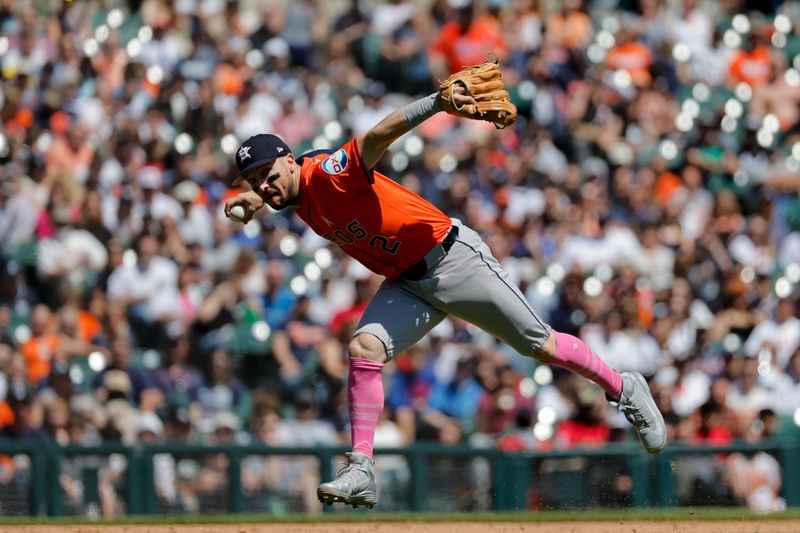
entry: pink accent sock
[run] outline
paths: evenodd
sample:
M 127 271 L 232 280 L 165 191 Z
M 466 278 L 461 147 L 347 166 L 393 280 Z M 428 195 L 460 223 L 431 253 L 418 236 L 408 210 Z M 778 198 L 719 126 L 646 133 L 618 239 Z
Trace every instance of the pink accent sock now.
M 384 404 L 384 394 L 381 373 L 384 364 L 379 362 L 361 358 L 350 358 L 348 389 L 348 396 L 352 446 L 353 452 L 362 452 L 372 459 L 373 453 L 374 435 L 378 420 L 383 410 Z
M 553 364 L 576 373 L 594 382 L 602 387 L 608 396 L 617 401 L 621 394 L 623 381 L 621 376 L 611 368 L 580 339 L 574 336 L 553 330 L 557 344 L 556 354 L 553 360 L 547 362 L 547 364 Z

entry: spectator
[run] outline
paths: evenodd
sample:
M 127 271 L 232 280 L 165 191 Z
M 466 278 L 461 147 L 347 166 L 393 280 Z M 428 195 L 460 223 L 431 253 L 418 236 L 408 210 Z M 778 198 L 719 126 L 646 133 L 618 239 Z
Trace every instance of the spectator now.
M 80 354 L 85 356 L 93 349 L 91 344 L 60 334 L 58 321 L 47 306 L 41 304 L 35 307 L 31 315 L 31 337 L 20 345 L 20 352 L 26 360 L 28 380 L 35 386 L 50 374 L 51 361 L 59 352 L 67 356 Z
M 484 389 L 484 393 L 480 401 L 476 418 L 476 427 L 477 431 L 493 434 L 502 434 L 511 430 L 523 411 L 529 411 L 533 409 L 533 404 L 519 389 L 519 379 L 517 374 L 511 366 L 498 366 L 487 360 L 479 362 L 477 373 Z
M 173 455 L 160 453 L 153 455 L 153 470 L 155 477 L 154 483 L 157 496 L 160 502 L 168 506 L 176 505 L 177 496 L 175 484 L 175 462 Z M 160 418 L 152 412 L 142 412 L 136 421 L 135 430 L 137 441 L 145 445 L 152 445 L 164 441 L 164 426 Z
M 578 391 L 576 410 L 574 416 L 559 423 L 555 431 L 555 439 L 556 447 L 560 449 L 568 449 L 578 446 L 594 448 L 600 447 L 609 442 L 611 430 L 605 418 L 606 412 L 602 395 L 587 392 L 582 394 Z
M 261 296 L 261 306 L 267 322 L 271 328 L 276 329 L 282 326 L 289 316 L 291 310 L 295 304 L 296 296 L 291 290 L 286 283 L 285 265 L 280 260 L 272 260 L 267 263 L 266 269 L 265 282 L 266 290 Z
M 271 455 L 264 457 L 252 456 L 246 459 L 246 469 L 244 469 L 243 482 L 245 489 L 252 492 L 268 503 L 270 512 L 284 512 L 288 509 L 296 509 L 308 512 L 320 512 L 319 505 L 314 496 L 314 488 L 319 481 L 319 477 L 313 468 L 316 464 L 313 460 L 296 456 Z M 282 447 L 292 444 L 287 440 L 289 436 L 284 430 L 283 420 L 278 412 L 269 409 L 255 423 L 255 437 L 258 441 L 274 447 Z
M 734 496 L 745 501 L 750 510 L 760 513 L 780 512 L 786 509 L 786 501 L 779 495 L 782 483 L 780 465 L 775 458 L 765 452 L 761 452 L 749 459 L 739 453 L 731 455 L 727 462 L 728 468 L 727 478 L 733 489 Z
M 133 367 L 130 360 L 132 349 L 129 342 L 120 336 L 112 340 L 109 360 L 105 369 L 96 374 L 92 384 L 98 399 L 101 403 L 107 399 L 111 391 L 107 389 L 106 378 L 109 372 L 116 373 L 122 372 L 127 376 L 130 386 L 125 385 L 121 386 L 125 391 L 127 400 L 133 405 L 137 405 L 143 411 L 153 411 L 163 403 L 164 399 L 161 392 L 156 386 L 149 372 L 143 369 Z M 119 378 L 112 378 L 109 383 L 120 383 Z
M 648 87 L 652 81 L 650 71 L 653 59 L 652 55 L 648 47 L 641 43 L 636 41 L 635 33 L 631 30 L 621 29 L 615 36 L 617 43 L 615 47 L 610 50 L 606 59 L 608 67 L 616 71 L 623 70 L 629 74 L 633 83 L 640 87 Z
M 109 300 L 118 302 L 129 310 L 129 318 L 136 334 L 138 343 L 147 347 L 153 347 L 161 334 L 160 322 L 166 318 L 179 300 L 177 293 L 178 279 L 178 270 L 174 263 L 158 254 L 159 243 L 155 235 L 143 232 L 136 239 L 136 258 L 133 262 L 123 263 L 112 272 L 108 280 Z
M 447 3 L 453 14 L 452 19 L 442 27 L 430 50 L 431 69 L 436 79 L 444 79 L 465 66 L 478 64 L 486 60 L 487 54 L 493 53 L 500 59 L 505 59 L 507 52 L 504 35 L 497 20 L 486 14 L 482 14 L 472 0 L 448 0 Z
M 284 420 L 275 412 L 268 411 L 258 423 L 258 437 L 263 441 L 273 446 L 294 447 L 330 446 L 338 443 L 338 436 L 331 424 L 318 419 L 319 411 L 311 389 L 299 389 L 295 395 L 294 402 L 296 413 L 294 419 Z M 262 463 L 256 463 L 254 467 L 262 472 L 260 483 L 264 483 L 265 488 L 300 500 L 303 511 L 310 512 L 320 512 L 321 508 L 314 489 L 320 482 L 318 461 L 312 457 L 295 456 L 288 458 L 277 456 L 271 456 L 264 459 Z M 259 481 L 253 480 L 257 485 Z
M 402 505 L 402 495 L 404 490 L 410 482 L 411 473 L 405 457 L 398 455 L 382 454 L 380 464 L 376 464 L 376 469 L 379 475 L 379 489 L 385 502 L 400 500 L 395 503 L 395 508 Z M 385 408 L 376 426 L 375 443 L 375 448 L 401 448 L 410 444 L 400 427 L 394 422 L 390 409 Z M 391 503 L 388 508 L 392 508 Z
M 204 504 L 204 508 L 217 509 L 229 482 L 228 475 L 229 459 L 226 453 L 216 453 L 204 457 L 194 480 L 194 494 Z M 211 419 L 208 429 L 206 442 L 210 445 L 229 445 L 236 442 L 236 436 L 240 426 L 238 418 L 232 413 L 228 411 L 221 411 Z M 181 498 L 192 499 L 185 495 L 181 495 Z
M 480 385 L 473 376 L 476 361 L 470 357 L 458 361 L 454 375 L 451 381 L 438 380 L 433 383 L 427 403 L 427 409 L 422 415 L 424 422 L 436 430 L 446 432 L 446 439 L 453 437 L 450 432 L 453 423 L 470 427 L 474 426 L 474 417 L 477 411 L 479 401 L 483 391 Z
M 190 408 L 190 419 L 195 423 L 201 414 L 197 403 L 199 391 L 206 383 L 201 373 L 189 360 L 189 339 L 184 335 L 176 337 L 167 337 L 163 346 L 165 358 L 161 367 L 154 370 L 153 377 L 155 384 L 163 395 L 168 405 L 178 407 Z
M 391 378 L 387 404 L 394 412 L 400 426 L 403 430 L 407 439 L 412 440 L 416 437 L 417 413 L 425 407 L 432 386 L 435 381 L 434 367 L 428 357 L 427 353 L 420 345 L 411 348 L 405 353 L 399 355 L 396 359 L 396 370 Z
M 50 148 L 45 155 L 46 178 L 53 179 L 60 175 L 65 175 L 79 182 L 84 182 L 88 179 L 89 169 L 95 154 L 95 150 L 87 140 L 87 127 L 83 124 L 74 124 L 74 119 L 62 111 L 56 113 L 51 120 L 51 124 L 57 119 L 61 120 L 61 125 L 54 129 L 61 130 L 62 135 L 57 136 Z
M 669 17 L 667 24 L 667 37 L 674 46 L 681 43 L 687 46 L 691 55 L 691 59 L 695 75 L 703 76 L 702 71 L 703 67 L 707 66 L 705 58 L 711 55 L 711 48 L 713 36 L 713 23 L 708 14 L 701 9 L 696 0 L 682 0 L 680 14 Z
M 759 360 L 755 358 L 749 358 L 745 361 L 741 379 L 735 383 L 728 395 L 727 401 L 729 405 L 735 409 L 745 413 L 749 420 L 756 415 L 759 410 L 769 408 L 774 408 L 775 400 L 769 390 L 759 383 Z
M 585 48 L 589 43 L 593 35 L 592 21 L 587 14 L 582 11 L 582 0 L 567 0 L 562 5 L 562 9 L 551 12 L 546 20 L 546 37 L 551 43 L 560 45 L 569 50 Z
M 11 412 L 9 424 L 1 430 L 5 437 L 38 440 L 44 440 L 48 438 L 47 431 L 41 426 L 43 414 L 41 405 L 34 403 L 34 392 L 27 375 L 27 370 L 24 358 L 18 354 L 12 354 L 7 369 L 7 385 L 6 402 Z
M 199 388 L 197 393 L 198 403 L 204 418 L 208 420 L 212 419 L 221 412 L 233 412 L 240 421 L 248 418 L 252 403 L 250 393 L 235 374 L 235 370 L 229 354 L 221 350 L 216 350 L 210 357 L 207 383 Z
M 800 320 L 796 315 L 796 304 L 790 299 L 785 298 L 778 301 L 774 314 L 774 319 L 769 319 L 762 322 L 753 329 L 745 344 L 744 349 L 747 355 L 753 357 L 759 354 L 762 349 L 774 350 L 776 355 L 776 364 L 781 368 L 786 368 L 790 357 L 800 346 Z
M 744 47 L 732 58 L 729 69 L 730 84 L 745 83 L 753 87 L 758 87 L 768 83 L 771 79 L 772 69 L 771 53 L 770 49 L 759 37 L 756 33 L 751 33 L 746 38 Z

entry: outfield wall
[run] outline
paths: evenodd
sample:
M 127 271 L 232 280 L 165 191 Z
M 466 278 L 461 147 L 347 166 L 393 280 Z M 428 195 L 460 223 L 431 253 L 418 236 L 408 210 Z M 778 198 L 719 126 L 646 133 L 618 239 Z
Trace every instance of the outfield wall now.
M 407 448 L 375 450 L 381 500 L 376 509 L 384 511 L 468 512 L 603 507 L 742 506 L 749 502 L 741 491 L 743 483 L 777 483 L 779 495 L 790 506 L 800 506 L 800 438 L 783 438 L 719 447 L 694 447 L 674 443 L 659 455 L 647 455 L 636 443 L 617 444 L 598 449 L 581 449 L 542 453 L 505 453 L 495 449 L 420 443 Z M 259 445 L 195 446 L 180 444 L 129 447 L 118 443 L 87 447 L 11 441 L 0 442 L 0 516 L 105 516 L 189 514 L 353 512 L 340 506 L 322 508 L 313 493 L 320 480 L 330 479 L 342 462 L 345 448 L 276 448 Z

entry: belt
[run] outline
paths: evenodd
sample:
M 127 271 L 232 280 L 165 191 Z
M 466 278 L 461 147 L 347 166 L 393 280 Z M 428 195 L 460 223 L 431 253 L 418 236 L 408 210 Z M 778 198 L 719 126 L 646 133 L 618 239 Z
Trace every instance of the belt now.
M 425 256 L 402 273 L 399 277 L 403 279 L 413 280 L 417 280 L 422 278 L 428 270 L 434 267 L 446 256 L 453 244 L 457 240 L 459 232 L 459 228 L 453 224 L 443 240 L 435 245 Z

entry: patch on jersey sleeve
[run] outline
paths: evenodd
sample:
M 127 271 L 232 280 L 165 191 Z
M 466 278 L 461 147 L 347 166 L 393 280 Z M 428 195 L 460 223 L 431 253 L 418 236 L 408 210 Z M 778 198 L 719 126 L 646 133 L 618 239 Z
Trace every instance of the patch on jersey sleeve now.
M 321 164 L 322 169 L 329 174 L 338 174 L 344 171 L 347 167 L 349 159 L 345 150 L 343 149 L 339 149 L 324 160 Z

